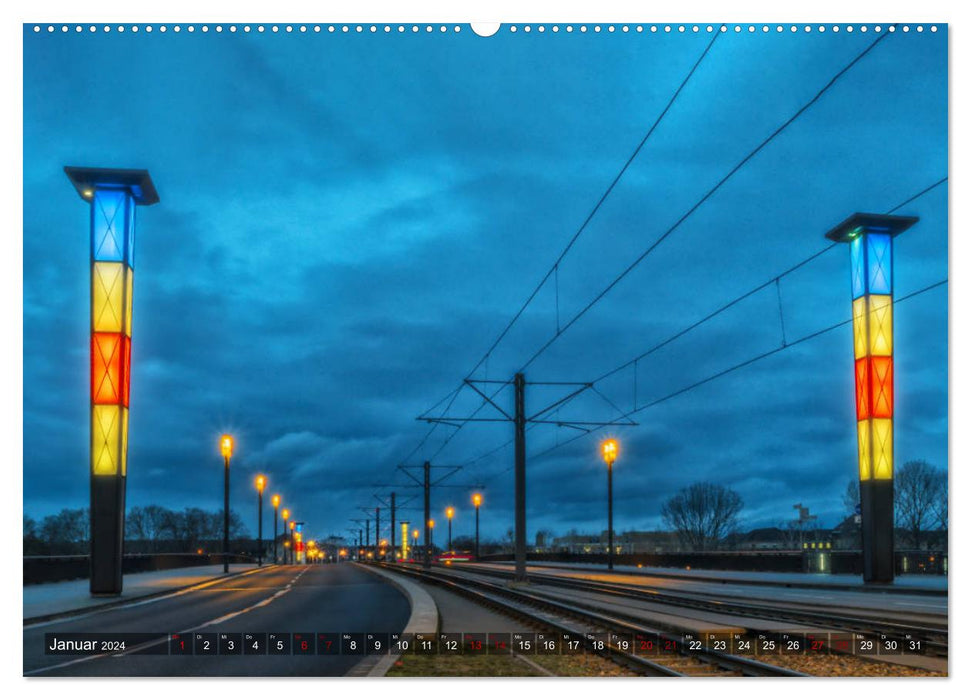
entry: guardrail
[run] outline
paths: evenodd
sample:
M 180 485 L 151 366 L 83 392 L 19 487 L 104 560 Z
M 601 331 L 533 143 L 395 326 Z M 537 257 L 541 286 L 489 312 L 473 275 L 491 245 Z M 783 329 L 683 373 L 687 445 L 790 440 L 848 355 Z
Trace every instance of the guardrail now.
M 90 563 L 88 555 L 66 555 L 62 556 L 23 556 L 23 585 L 88 578 Z M 124 574 L 208 565 L 223 564 L 223 554 L 159 553 L 156 554 L 128 554 L 123 556 L 122 570 Z M 230 563 L 248 563 L 256 561 L 255 557 L 246 555 L 230 554 L 228 558 Z

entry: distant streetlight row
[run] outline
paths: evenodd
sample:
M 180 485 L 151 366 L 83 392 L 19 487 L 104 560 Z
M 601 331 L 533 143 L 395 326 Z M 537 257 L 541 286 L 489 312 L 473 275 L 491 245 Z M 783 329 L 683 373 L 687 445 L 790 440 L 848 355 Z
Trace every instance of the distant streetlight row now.
M 274 525 L 273 554 L 274 564 L 279 563 L 277 549 L 278 533 L 277 528 L 278 516 L 282 515 L 284 535 L 288 537 L 284 542 L 284 563 L 287 563 L 289 552 L 289 563 L 295 563 L 294 535 L 300 543 L 301 534 L 295 531 L 297 523 L 290 518 L 291 512 L 287 509 L 279 510 L 281 498 L 278 494 L 274 494 L 271 499 L 274 512 L 273 521 Z M 224 572 L 228 574 L 229 542 L 229 519 L 230 505 L 229 486 L 230 464 L 234 448 L 234 439 L 232 435 L 225 434 L 220 437 L 220 448 L 224 461 L 224 515 L 223 550 Z M 254 481 L 258 496 L 258 567 L 263 565 L 263 545 L 262 524 L 263 493 L 268 482 L 267 477 L 259 473 Z M 310 540 L 307 551 L 308 559 L 316 559 L 322 554 L 314 542 Z

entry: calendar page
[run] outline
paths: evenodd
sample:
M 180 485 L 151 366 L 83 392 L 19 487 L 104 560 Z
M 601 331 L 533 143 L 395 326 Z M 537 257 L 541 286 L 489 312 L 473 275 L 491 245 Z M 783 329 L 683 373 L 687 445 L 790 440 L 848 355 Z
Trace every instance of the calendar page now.
M 949 24 L 945 21 L 646 21 L 434 21 L 401 7 L 381 21 L 321 21 L 325 7 L 309 8 L 302 21 L 267 4 L 245 21 L 135 21 L 73 10 L 60 21 L 22 20 L 23 677 L 212 677 L 561 678 L 666 677 L 693 678 L 948 677 L 949 453 Z

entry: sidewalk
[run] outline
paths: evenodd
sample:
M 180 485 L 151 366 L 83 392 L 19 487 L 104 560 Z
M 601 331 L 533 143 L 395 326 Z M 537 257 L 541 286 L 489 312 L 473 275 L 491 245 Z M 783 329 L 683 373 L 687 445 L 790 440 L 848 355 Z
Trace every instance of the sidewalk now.
M 897 576 L 891 585 L 865 585 L 861 576 L 850 574 L 832 574 L 736 571 L 651 567 L 639 568 L 635 566 L 623 565 L 614 567 L 614 572 L 618 573 L 692 580 L 726 582 L 742 584 L 821 588 L 909 593 L 948 594 L 948 576 L 912 574 Z M 596 564 L 531 561 L 527 564 L 530 569 L 543 568 L 554 568 L 607 573 L 606 566 Z M 512 565 L 510 561 L 493 563 Z
M 210 565 L 131 574 L 125 576 L 123 582 L 123 593 L 116 597 L 92 597 L 89 592 L 89 579 L 84 579 L 23 586 L 23 619 L 28 620 L 108 606 L 175 591 L 224 576 L 222 564 Z M 255 564 L 230 564 L 229 577 L 257 568 Z

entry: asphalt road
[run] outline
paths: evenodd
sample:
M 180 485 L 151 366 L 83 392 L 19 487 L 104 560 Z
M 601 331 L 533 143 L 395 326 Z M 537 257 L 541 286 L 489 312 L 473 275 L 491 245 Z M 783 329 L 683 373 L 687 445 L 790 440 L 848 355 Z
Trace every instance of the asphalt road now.
M 216 633 L 221 632 L 390 633 L 402 631 L 410 615 L 410 606 L 405 596 L 393 585 L 353 564 L 316 566 L 284 566 L 243 576 L 169 598 L 124 606 L 74 619 L 25 627 L 23 634 L 24 674 L 67 676 L 342 676 L 367 657 L 350 655 L 184 656 L 147 655 L 61 656 L 44 654 L 45 634 L 86 633 Z

